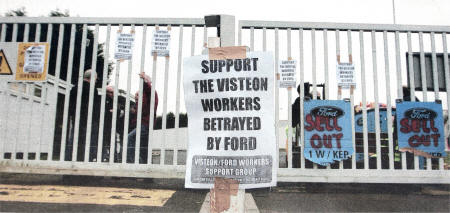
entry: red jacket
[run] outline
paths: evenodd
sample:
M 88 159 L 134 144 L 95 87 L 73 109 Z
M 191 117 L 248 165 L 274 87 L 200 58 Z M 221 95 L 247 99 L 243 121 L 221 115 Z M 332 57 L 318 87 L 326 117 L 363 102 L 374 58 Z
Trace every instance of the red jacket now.
M 142 109 L 142 113 L 141 124 L 146 124 L 144 125 L 149 126 L 150 115 L 151 95 L 151 91 L 152 87 L 151 82 L 146 82 L 148 83 L 144 83 L 143 93 L 142 102 L 143 100 Z M 135 103 L 136 101 L 134 114 L 136 115 L 131 122 L 131 125 L 135 127 L 137 124 L 137 110 L 139 102 L 139 98 L 137 94 L 135 97 Z M 158 95 L 155 89 L 154 111 L 154 117 L 153 124 L 155 124 L 156 118 L 156 114 L 158 103 Z

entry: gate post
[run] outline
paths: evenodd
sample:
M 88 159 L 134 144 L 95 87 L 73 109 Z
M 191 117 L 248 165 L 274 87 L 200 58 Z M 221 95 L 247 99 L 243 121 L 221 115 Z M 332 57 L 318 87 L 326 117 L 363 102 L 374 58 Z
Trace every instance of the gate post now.
M 217 27 L 217 35 L 220 39 L 220 45 L 221 47 L 230 46 L 234 46 L 235 44 L 235 17 L 230 15 L 208 15 L 204 17 L 205 19 L 205 23 L 206 27 Z

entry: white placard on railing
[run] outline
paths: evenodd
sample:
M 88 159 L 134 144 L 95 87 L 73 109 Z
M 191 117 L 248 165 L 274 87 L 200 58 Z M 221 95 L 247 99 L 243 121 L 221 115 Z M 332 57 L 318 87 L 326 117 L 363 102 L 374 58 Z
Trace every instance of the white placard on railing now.
M 169 56 L 170 48 L 170 37 L 171 39 L 170 31 L 168 30 L 155 30 L 153 34 L 152 45 L 152 54 L 156 53 L 159 56 Z
M 128 60 L 132 58 L 134 43 L 135 38 L 135 34 L 133 33 L 119 33 L 121 32 L 117 33 L 117 37 L 115 45 L 115 51 L 114 58 L 117 60 Z
M 349 88 L 352 86 L 356 86 L 355 72 L 355 68 L 353 64 L 351 63 L 338 63 L 336 67 L 336 71 L 338 86 L 340 86 L 343 88 Z
M 279 63 L 279 72 L 280 76 L 279 85 L 280 88 L 285 88 L 294 87 L 295 89 L 296 83 L 296 67 L 297 61 L 295 60 L 281 60 Z
M 248 52 L 245 58 L 237 59 L 209 60 L 208 55 L 196 56 L 184 59 L 184 81 L 186 108 L 189 115 L 188 132 L 189 137 L 185 184 L 186 188 L 212 188 L 215 177 L 231 178 L 239 181 L 239 188 L 252 188 L 276 186 L 278 161 L 276 151 L 274 104 L 274 78 L 273 73 L 274 65 L 273 54 L 266 52 Z

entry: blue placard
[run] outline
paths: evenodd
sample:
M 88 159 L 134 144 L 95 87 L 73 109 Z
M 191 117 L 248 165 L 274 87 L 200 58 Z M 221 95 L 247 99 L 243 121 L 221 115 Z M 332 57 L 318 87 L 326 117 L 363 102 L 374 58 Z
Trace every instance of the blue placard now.
M 444 157 L 447 155 L 444 150 L 445 144 L 444 126 L 442 105 L 434 102 L 402 102 L 397 104 L 397 126 L 398 142 L 400 151 L 409 151 L 421 156 L 428 157 Z
M 380 120 L 380 133 L 387 133 L 388 131 L 387 113 L 386 109 L 381 108 L 379 112 Z M 369 109 L 371 110 L 367 110 L 367 128 L 369 133 L 375 133 L 375 110 L 373 109 Z M 355 115 L 355 132 L 359 133 L 363 133 L 363 113 L 361 112 L 356 114 Z M 393 116 L 395 116 L 395 109 L 392 109 L 391 114 Z
M 311 100 L 304 103 L 304 123 L 305 145 L 304 154 L 306 158 L 313 162 L 324 166 L 332 163 L 335 161 L 339 161 L 347 159 L 353 154 L 352 134 L 351 123 L 350 102 L 343 101 L 321 100 Z

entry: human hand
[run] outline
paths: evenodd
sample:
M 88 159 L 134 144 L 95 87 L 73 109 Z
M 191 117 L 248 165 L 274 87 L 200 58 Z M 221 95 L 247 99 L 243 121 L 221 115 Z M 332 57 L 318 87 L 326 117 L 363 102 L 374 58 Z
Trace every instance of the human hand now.
M 151 78 L 147 75 L 146 76 L 145 72 L 140 72 L 142 73 L 139 73 L 140 78 L 142 78 L 143 79 L 145 83 L 150 82 L 151 82 Z

